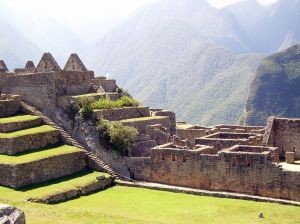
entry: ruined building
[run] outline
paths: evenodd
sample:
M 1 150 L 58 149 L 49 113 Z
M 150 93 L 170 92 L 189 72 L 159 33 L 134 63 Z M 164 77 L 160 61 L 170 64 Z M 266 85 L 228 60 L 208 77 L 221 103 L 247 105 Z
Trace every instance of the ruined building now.
M 64 167 L 58 158 L 43 169 L 36 170 L 32 167 L 16 171 L 9 170 L 5 173 L 0 170 L 0 185 L 16 187 L 26 185 L 25 180 L 16 178 L 12 181 L 11 176 L 17 177 L 14 172 L 18 172 L 34 183 L 79 170 L 83 167 L 88 166 L 94 169 L 104 170 L 119 178 L 132 179 L 200 189 L 234 192 L 276 198 L 300 201 L 300 119 L 294 119 L 270 117 L 266 127 L 258 126 L 235 126 L 221 125 L 210 127 L 193 126 L 182 122 L 176 122 L 176 118 L 173 112 L 157 109 L 150 109 L 144 106 L 128 107 L 112 109 L 94 110 L 93 115 L 89 121 L 84 120 L 77 114 L 73 121 L 66 112 L 72 103 L 79 104 L 81 99 L 86 98 L 92 101 L 105 98 L 112 100 L 116 100 L 127 94 L 116 84 L 116 80 L 95 76 L 93 71 L 89 71 L 76 54 L 72 54 L 62 70 L 50 53 L 45 53 L 36 67 L 32 61 L 27 62 L 25 68 L 17 69 L 9 73 L 4 61 L 0 61 L 0 89 L 1 93 L 0 114 L 3 117 L 11 116 L 21 109 L 29 113 L 28 106 L 33 108 L 42 113 L 56 125 L 63 129 L 89 153 L 92 153 L 95 160 L 82 160 L 86 155 L 80 152 L 73 152 L 77 155 L 68 161 L 68 168 Z M 106 148 L 99 140 L 96 126 L 98 121 L 102 118 L 119 121 L 126 125 L 135 127 L 139 133 L 135 141 L 129 150 L 129 155 L 124 157 Z M 22 141 L 28 142 L 22 147 L 14 141 L 0 138 L 0 153 L 13 154 L 20 152 L 33 146 L 26 137 Z M 37 147 L 47 146 L 51 141 L 58 142 L 59 133 L 49 128 L 49 135 L 44 142 L 37 141 Z M 4 125 L 2 132 L 6 129 L 11 130 L 9 125 Z M 0 160 L 0 167 L 5 166 Z M 79 165 L 72 167 L 73 162 Z M 53 168 L 53 172 L 48 171 Z

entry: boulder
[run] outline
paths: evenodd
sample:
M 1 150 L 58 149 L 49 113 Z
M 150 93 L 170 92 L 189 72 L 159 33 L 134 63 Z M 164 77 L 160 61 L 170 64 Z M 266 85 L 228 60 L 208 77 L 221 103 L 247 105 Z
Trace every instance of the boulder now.
M 25 224 L 25 216 L 24 212 L 19 209 L 9 205 L 0 204 L 0 224 Z

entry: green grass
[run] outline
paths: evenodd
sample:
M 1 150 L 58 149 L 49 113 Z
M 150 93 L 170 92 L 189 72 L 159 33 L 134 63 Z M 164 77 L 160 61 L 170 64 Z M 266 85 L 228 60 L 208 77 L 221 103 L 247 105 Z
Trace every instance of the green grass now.
M 55 131 L 58 130 L 50 126 L 46 125 L 42 125 L 42 126 L 26 129 L 13 132 L 7 133 L 0 133 L 0 138 L 14 138 L 28 135 L 32 135 L 42 133 Z
M 87 224 L 150 224 L 237 224 L 300 224 L 299 216 L 300 212 L 300 207 L 287 206 L 276 204 L 230 199 L 224 199 L 209 197 L 205 197 L 152 190 L 117 186 L 88 196 L 84 196 L 70 201 L 54 205 L 47 205 L 31 203 L 26 203 L 25 199 L 34 192 L 30 191 L 16 191 L 8 188 L 0 187 L 0 203 L 12 204 L 25 211 L 28 224 Z M 258 219 L 258 212 L 263 212 L 266 219 Z
M 136 118 L 124 119 L 120 121 L 122 122 L 130 122 L 139 121 L 154 120 L 158 120 L 166 118 L 166 116 L 151 116 L 147 117 L 142 117 Z
M 83 171 L 69 176 L 56 179 L 53 181 L 46 182 L 42 184 L 35 185 L 28 187 L 22 189 L 21 191 L 26 192 L 27 197 L 30 198 L 44 198 L 50 195 L 57 194 L 55 193 L 61 192 L 65 192 L 69 190 L 81 188 L 86 186 L 92 183 L 95 183 L 99 181 L 95 178 L 102 175 L 109 179 L 110 175 L 106 173 L 99 172 L 93 171 Z
M 12 156 L 6 155 L 0 155 L 0 164 L 21 164 L 35 161 L 52 157 L 59 155 L 63 155 L 81 151 L 81 150 L 75 147 L 67 145 L 63 145 L 61 146 L 53 146 L 39 150 L 27 152 Z
M 124 107 L 128 107 L 139 106 L 139 102 L 136 100 L 129 97 L 120 97 L 122 98 L 118 100 L 100 99 L 96 101 L 91 103 L 91 107 L 93 110 L 106 109 L 120 108 Z
M 14 123 L 27 121 L 31 121 L 39 119 L 39 117 L 38 116 L 28 115 L 16 115 L 18 116 L 14 116 L 5 118 L 0 118 L 0 124 Z

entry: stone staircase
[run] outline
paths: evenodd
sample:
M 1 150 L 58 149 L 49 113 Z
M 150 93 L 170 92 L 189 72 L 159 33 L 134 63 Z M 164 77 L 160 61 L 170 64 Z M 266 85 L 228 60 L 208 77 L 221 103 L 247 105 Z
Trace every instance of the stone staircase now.
M 66 134 L 53 123 L 44 121 L 48 119 L 41 113 L 29 113 L 32 108 L 24 103 L 22 103 L 22 111 L 8 117 L 0 118 L 0 185 L 16 189 L 23 189 L 28 186 L 38 192 L 42 184 L 45 188 L 45 182 L 50 186 L 59 180 L 61 185 L 66 185 L 64 178 L 70 175 L 77 175 L 77 173 L 84 173 L 83 178 L 90 172 L 88 166 L 90 157 L 100 165 L 99 159 L 93 156 L 93 154 L 85 151 L 83 147 L 74 140 L 68 136 L 65 142 L 63 135 Z M 93 176 L 89 176 L 89 180 L 82 184 L 79 182 L 75 184 L 77 176 L 73 181 L 75 183 L 73 189 L 66 188 L 60 191 L 58 195 L 56 191 L 48 191 L 48 188 L 44 189 L 45 194 L 42 198 L 36 197 L 31 201 L 46 203 L 53 203 L 66 200 L 93 192 L 111 186 L 116 175 L 106 165 L 101 163 L 103 170 L 109 170 L 113 175 L 97 172 Z
M 25 102 L 21 102 L 21 109 L 23 112 L 31 114 L 37 116 L 43 120 L 43 122 L 53 127 L 59 131 L 61 136 L 61 140 L 66 144 L 72 145 L 85 152 L 86 158 L 87 156 L 88 166 L 93 168 L 94 169 L 99 171 L 103 171 L 108 173 L 114 178 L 121 179 L 119 180 L 133 181 L 133 180 L 123 175 L 118 173 L 115 171 L 107 164 L 100 158 L 93 153 L 85 149 L 85 147 L 83 146 L 77 141 L 70 136 L 65 130 L 60 127 L 49 118 L 36 108 L 33 106 Z

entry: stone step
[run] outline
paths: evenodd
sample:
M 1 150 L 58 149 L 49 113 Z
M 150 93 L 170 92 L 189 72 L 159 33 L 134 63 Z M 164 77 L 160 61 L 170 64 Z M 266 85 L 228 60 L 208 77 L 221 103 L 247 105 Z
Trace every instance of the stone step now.
M 14 155 L 23 152 L 42 148 L 51 145 L 57 144 L 59 141 L 59 131 L 51 126 L 45 125 L 36 127 L 8 133 L 0 133 L 0 154 Z
M 127 125 L 135 128 L 138 130 L 139 134 L 146 134 L 146 128 L 148 125 L 163 124 L 161 125 L 169 129 L 171 128 L 171 123 L 169 117 L 165 116 L 150 116 L 148 117 L 134 118 L 121 120 L 121 122 L 125 125 Z
M 51 204 L 62 202 L 81 196 L 93 193 L 94 192 L 105 189 L 112 186 L 114 180 L 111 175 L 105 173 L 87 170 L 65 177 L 59 178 L 48 183 L 42 185 L 32 189 L 32 185 L 28 193 L 29 196 L 27 201 L 34 202 L 38 203 Z
M 89 101 L 96 101 L 100 99 L 105 99 L 116 100 L 120 98 L 119 94 L 117 93 L 91 93 L 89 94 L 78 95 L 70 96 L 62 96 L 58 98 L 57 102 L 57 106 L 62 108 L 66 108 L 72 102 L 79 103 L 83 100 L 85 99 Z
M 86 168 L 86 156 L 85 152 L 75 147 L 66 145 L 61 145 L 41 149 L 30 153 L 26 153 L 16 156 L 0 155 L 0 185 L 9 187 L 14 188 L 20 188 L 29 185 L 43 182 L 60 177 L 78 172 Z
M 95 120 L 99 120 L 102 118 L 113 121 L 128 119 L 132 118 L 149 117 L 150 115 L 150 111 L 148 107 L 124 107 L 124 108 L 104 109 L 98 110 L 94 110 L 93 113 L 93 117 Z
M 42 120 L 40 117 L 31 115 L 17 115 L 15 116 L 14 116 L 6 118 L 0 118 L 0 132 L 2 133 L 6 133 L 16 131 L 23 129 L 34 127 L 38 126 L 42 124 Z
M 150 149 L 156 146 L 157 146 L 157 144 L 155 140 L 148 140 L 144 141 L 134 142 L 131 149 L 130 150 L 130 156 L 133 157 L 149 157 L 150 155 Z

